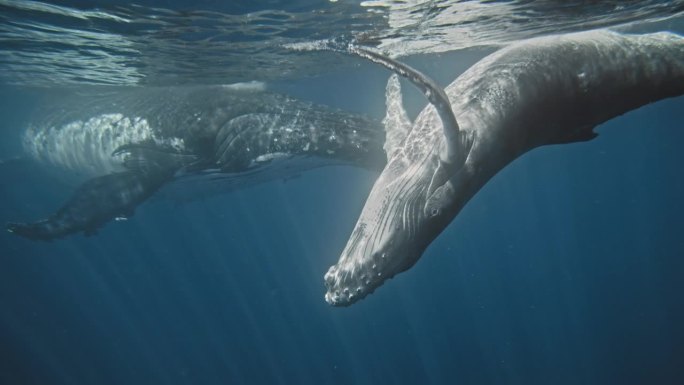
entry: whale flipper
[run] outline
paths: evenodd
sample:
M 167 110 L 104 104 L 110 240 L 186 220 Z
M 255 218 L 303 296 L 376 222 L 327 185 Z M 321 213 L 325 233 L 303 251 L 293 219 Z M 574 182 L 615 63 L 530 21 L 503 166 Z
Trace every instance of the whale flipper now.
M 397 74 L 392 74 L 388 80 L 386 88 L 386 114 L 382 122 L 385 130 L 386 136 L 383 148 L 388 160 L 392 157 L 396 151 L 400 149 L 404 141 L 411 129 L 412 124 L 403 106 L 401 87 Z
M 126 171 L 109 174 L 91 179 L 82 184 L 74 193 L 67 203 L 55 213 L 46 219 L 30 223 L 10 223 L 6 226 L 8 231 L 27 238 L 37 240 L 51 240 L 82 231 L 87 235 L 95 234 L 97 229 L 109 221 L 117 217 L 130 216 L 136 207 L 161 187 L 168 178 L 162 178 L 135 171 Z
M 198 160 L 195 156 L 176 153 L 167 148 L 147 143 L 123 145 L 113 152 L 113 156 L 123 155 L 126 171 L 113 173 L 93 178 L 83 183 L 73 194 L 66 204 L 46 219 L 29 223 L 10 223 L 6 226 L 8 231 L 27 238 L 37 240 L 51 240 L 82 231 L 87 236 L 94 235 L 101 226 L 114 219 L 131 217 L 136 207 L 143 202 L 169 180 L 185 164 Z
M 395 75 L 399 75 L 406 78 L 423 93 L 436 111 L 442 124 L 442 130 L 444 141 L 437 158 L 437 166 L 433 175 L 427 191 L 428 200 L 438 188 L 443 187 L 449 180 L 464 164 L 474 142 L 474 133 L 461 130 L 457 121 L 448 96 L 443 88 L 436 83 L 432 78 L 405 64 L 364 47 L 352 45 L 348 47 L 348 52 L 381 65 L 394 72 Z M 388 163 L 391 160 L 388 152 Z M 401 124 L 403 119 L 399 118 Z
M 435 109 L 441 121 L 445 145 L 441 152 L 440 157 L 443 164 L 455 172 L 462 166 L 473 142 L 473 137 L 460 129 L 449 99 L 443 87 L 439 86 L 432 78 L 403 63 L 361 46 L 349 45 L 348 52 L 383 66 L 395 73 L 406 78 L 425 95 L 428 100 Z

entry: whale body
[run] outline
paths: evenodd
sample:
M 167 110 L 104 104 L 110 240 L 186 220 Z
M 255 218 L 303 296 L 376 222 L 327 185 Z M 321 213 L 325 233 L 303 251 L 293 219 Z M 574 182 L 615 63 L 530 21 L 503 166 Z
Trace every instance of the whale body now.
M 412 68 L 371 51 L 357 48 L 350 51 L 387 67 L 410 80 L 423 91 L 431 103 L 411 123 L 402 107 L 398 79 L 391 80 L 387 87 L 388 109 L 385 120 L 387 135 L 387 164 L 372 189 L 353 231 L 338 261 L 325 275 L 326 301 L 334 306 L 347 306 L 365 297 L 390 278 L 414 265 L 428 246 L 445 228 L 479 189 L 499 171 L 522 154 L 538 146 L 588 141 L 595 137 L 594 128 L 605 121 L 651 102 L 684 94 L 684 37 L 670 33 L 631 35 L 600 30 L 542 37 L 515 43 L 486 57 L 467 70 L 444 90 L 438 89 L 435 82 Z
M 335 164 L 346 164 L 379 171 L 385 163 L 382 148 L 384 134 L 381 123 L 369 118 L 267 91 L 260 85 L 223 86 L 152 87 L 70 97 L 46 106 L 35 116 L 24 134 L 24 148 L 37 160 L 80 172 L 93 177 L 81 185 L 64 205 L 48 218 L 34 222 L 7 224 L 8 231 L 31 239 L 48 240 L 79 232 L 89 235 L 112 219 L 130 217 L 138 206 L 163 186 L 182 185 L 184 194 L 202 191 L 202 185 L 216 185 L 221 189 L 231 189 L 275 179 L 285 179 L 308 169 Z

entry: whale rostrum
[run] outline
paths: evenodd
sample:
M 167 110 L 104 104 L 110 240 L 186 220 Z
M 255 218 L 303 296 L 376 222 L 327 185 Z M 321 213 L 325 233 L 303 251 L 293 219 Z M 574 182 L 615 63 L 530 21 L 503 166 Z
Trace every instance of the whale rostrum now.
M 388 114 L 385 118 L 387 164 L 375 183 L 338 262 L 325 273 L 326 301 L 334 306 L 347 306 L 365 297 L 390 278 L 414 265 L 432 241 L 438 236 L 485 183 L 517 157 L 538 146 L 587 141 L 595 137 L 594 128 L 605 121 L 651 102 L 684 94 L 684 38 L 670 32 L 634 35 L 599 30 L 541 37 L 515 43 L 484 58 L 463 73 L 442 92 L 435 92 L 436 83 L 408 66 L 365 48 L 348 48 L 349 52 L 376 62 L 405 77 L 426 94 L 430 103 L 410 125 L 401 105 L 401 94 L 396 77 L 389 80 L 387 91 Z

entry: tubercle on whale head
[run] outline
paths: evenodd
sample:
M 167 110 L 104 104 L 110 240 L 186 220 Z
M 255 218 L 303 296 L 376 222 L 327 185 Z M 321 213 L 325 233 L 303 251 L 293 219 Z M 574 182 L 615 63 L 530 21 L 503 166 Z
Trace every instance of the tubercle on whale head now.
M 324 277 L 327 290 L 324 298 L 329 305 L 341 307 L 351 305 L 372 293 L 387 280 L 400 272 L 410 268 L 420 256 L 420 252 L 411 252 L 403 249 L 401 255 L 397 255 L 401 249 L 394 243 L 388 243 L 375 249 L 369 249 L 367 255 L 360 250 L 350 251 L 348 245 L 337 264 L 330 267 Z
M 364 270 L 357 274 L 344 271 L 343 267 L 336 265 L 330 268 L 324 277 L 327 288 L 325 299 L 328 304 L 335 306 L 348 306 L 370 294 L 387 279 L 392 277 L 385 274 L 379 266 L 382 266 L 386 260 L 386 253 L 374 253 L 370 261 L 370 269 L 362 264 L 358 264 L 358 271 Z

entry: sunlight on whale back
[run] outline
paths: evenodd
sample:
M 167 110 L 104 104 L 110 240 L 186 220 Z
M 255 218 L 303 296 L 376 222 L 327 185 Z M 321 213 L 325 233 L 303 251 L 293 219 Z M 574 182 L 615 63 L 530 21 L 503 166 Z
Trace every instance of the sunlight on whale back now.
M 102 174 L 110 172 L 123 170 L 122 162 L 123 158 L 119 156 L 112 156 L 113 151 L 124 144 L 152 141 L 157 144 L 170 146 L 181 151 L 184 147 L 183 140 L 178 138 L 162 139 L 156 136 L 154 131 L 146 119 L 138 118 L 130 118 L 119 113 L 101 114 L 86 120 L 78 120 L 59 126 L 50 125 L 43 127 L 29 126 L 24 136 L 23 144 L 27 152 L 32 155 L 35 159 L 73 170 L 93 174 Z

